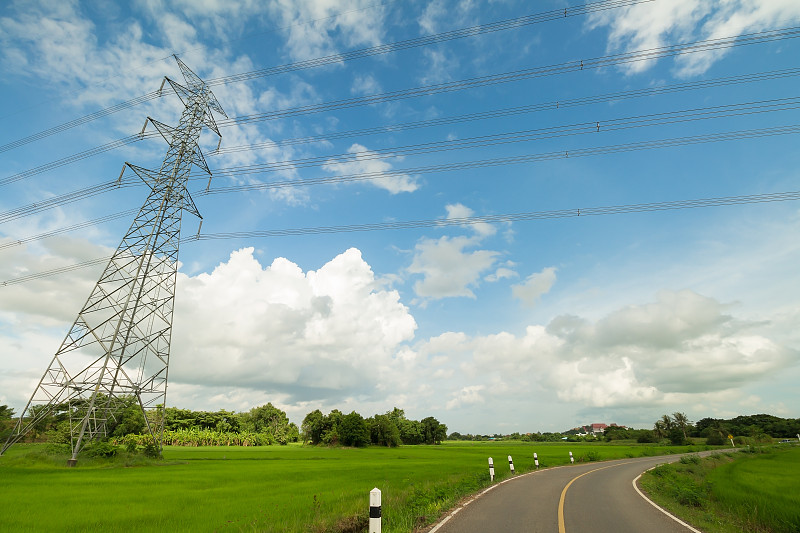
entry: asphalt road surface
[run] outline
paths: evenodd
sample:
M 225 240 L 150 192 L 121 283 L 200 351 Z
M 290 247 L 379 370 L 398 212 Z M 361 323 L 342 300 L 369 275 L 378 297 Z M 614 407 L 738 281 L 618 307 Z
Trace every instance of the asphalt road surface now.
M 640 495 L 633 485 L 633 480 L 647 469 L 662 463 L 678 461 L 680 455 L 636 458 L 557 467 L 517 476 L 495 486 L 454 510 L 431 529 L 429 533 L 587 533 L 684 533 L 697 531 L 673 519 Z

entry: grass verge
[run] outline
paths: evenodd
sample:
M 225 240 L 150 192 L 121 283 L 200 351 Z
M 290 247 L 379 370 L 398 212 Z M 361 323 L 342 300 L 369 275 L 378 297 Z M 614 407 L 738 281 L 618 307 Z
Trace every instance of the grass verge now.
M 704 458 L 686 456 L 676 463 L 662 465 L 642 475 L 641 485 L 651 499 L 683 520 L 708 533 L 729 533 L 745 531 L 756 533 L 800 533 L 800 494 L 797 490 L 800 473 L 800 447 L 780 447 L 754 447 L 744 452 L 715 454 Z

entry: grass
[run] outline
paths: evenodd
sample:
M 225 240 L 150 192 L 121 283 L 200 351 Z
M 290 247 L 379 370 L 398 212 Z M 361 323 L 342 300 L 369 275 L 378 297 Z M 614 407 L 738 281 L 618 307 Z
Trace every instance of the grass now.
M 751 449 L 749 453 L 735 453 L 718 454 L 701 459 L 696 456 L 683 457 L 679 463 L 659 466 L 643 476 L 641 484 L 653 500 L 688 522 L 708 533 L 724 533 L 746 531 L 756 533 L 800 533 L 800 494 L 797 489 L 800 476 L 800 447 L 764 447 Z
M 527 443 L 505 441 L 499 442 L 448 442 L 440 446 L 405 446 L 393 449 L 377 447 L 362 449 L 309 447 L 305 446 L 165 448 L 163 462 L 123 453 L 112 459 L 79 459 L 77 468 L 65 468 L 66 457 L 46 453 L 46 445 L 15 445 L 0 460 L 0 497 L 4 503 L 0 529 L 12 531 L 237 531 L 345 533 L 367 531 L 368 492 L 375 486 L 383 491 L 383 532 L 407 532 L 432 522 L 464 496 L 489 485 L 488 456 L 493 456 L 497 482 L 510 475 L 506 456 L 512 455 L 517 474 L 534 469 L 533 452 L 537 452 L 541 467 L 567 464 L 570 450 L 578 462 L 691 451 L 688 447 L 660 447 L 625 444 Z

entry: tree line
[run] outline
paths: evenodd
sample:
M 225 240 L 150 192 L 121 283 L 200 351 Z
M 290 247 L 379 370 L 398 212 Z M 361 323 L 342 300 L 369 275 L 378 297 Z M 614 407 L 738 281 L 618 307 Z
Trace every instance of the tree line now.
M 347 415 L 335 408 L 326 415 L 319 410 L 312 411 L 303 420 L 302 429 L 290 421 L 285 412 L 268 402 L 245 412 L 219 411 L 198 411 L 170 407 L 147 411 L 150 424 L 159 423 L 163 417 L 164 433 L 164 444 L 191 446 L 216 445 L 232 445 L 255 446 L 301 442 L 319 445 L 360 447 L 370 445 L 394 447 L 405 444 L 439 444 L 447 437 L 447 426 L 430 416 L 419 421 L 408 419 L 402 409 L 396 408 L 384 414 L 377 414 L 367 418 L 354 411 Z M 119 402 L 114 416 L 106 422 L 106 433 L 116 444 L 131 443 L 142 445 L 147 440 L 147 423 L 135 397 L 122 397 Z M 27 437 L 28 441 L 45 441 L 58 444 L 70 442 L 70 414 L 74 415 L 81 406 L 64 404 L 54 407 L 51 413 L 37 424 Z M 0 435 L 4 439 L 12 430 L 14 411 L 4 404 L 0 409 Z
M 690 438 L 705 438 L 708 445 L 722 445 L 728 441 L 728 436 L 749 438 L 766 442 L 774 438 L 794 437 L 800 433 L 800 419 L 782 418 L 771 415 L 763 414 L 738 416 L 730 419 L 703 418 L 693 423 L 684 413 L 676 412 L 671 415 L 665 414 L 655 421 L 652 430 L 633 430 L 616 427 L 606 428 L 604 439 L 611 440 L 636 438 L 640 442 L 659 442 L 666 439 L 673 444 L 683 444 Z
M 365 419 L 361 415 L 354 411 L 346 415 L 334 408 L 327 416 L 318 410 L 309 413 L 302 422 L 302 434 L 305 442 L 313 444 L 341 445 L 360 447 L 369 444 L 392 447 L 401 445 L 428 444 L 438 444 L 447 438 L 447 426 L 441 423 L 433 417 L 427 417 L 419 421 L 407 419 L 403 409 L 396 408 L 384 414 L 377 414 Z

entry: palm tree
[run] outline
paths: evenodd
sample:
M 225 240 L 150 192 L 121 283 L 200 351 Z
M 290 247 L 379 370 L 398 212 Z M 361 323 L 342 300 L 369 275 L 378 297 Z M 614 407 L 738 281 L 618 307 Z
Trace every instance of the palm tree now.
M 660 440 L 666 436 L 667 431 L 663 421 L 661 420 L 657 420 L 654 425 L 653 432 L 655 437 Z
M 679 412 L 675 412 L 673 415 L 674 424 L 682 430 L 684 438 L 684 440 L 687 438 L 686 429 L 691 423 L 688 418 L 684 413 Z

